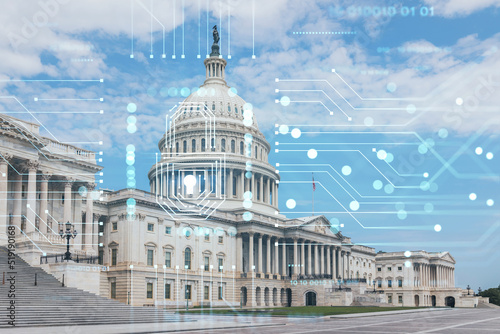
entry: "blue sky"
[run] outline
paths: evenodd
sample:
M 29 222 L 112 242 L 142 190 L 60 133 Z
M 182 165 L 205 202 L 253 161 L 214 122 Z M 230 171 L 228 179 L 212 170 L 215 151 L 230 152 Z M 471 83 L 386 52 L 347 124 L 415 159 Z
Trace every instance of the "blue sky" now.
M 222 54 L 227 60 L 230 47 L 232 58 L 228 61 L 227 80 L 247 102 L 251 102 L 261 130 L 272 145 L 271 163 L 278 164 L 282 179 L 279 208 L 290 218 L 311 215 L 311 179 L 313 171 L 317 186 L 315 193 L 315 214 L 323 214 L 355 241 L 384 251 L 409 250 L 450 251 L 457 261 L 456 278 L 458 286 L 489 287 L 499 285 L 499 213 L 500 151 L 498 106 L 500 102 L 499 1 L 487 0 L 463 3 L 457 0 L 410 1 L 404 5 L 380 1 L 366 1 L 353 7 L 347 1 L 197 1 L 91 1 L 45 0 L 50 6 L 26 6 L 25 1 L 12 4 L 0 14 L 0 88 L 2 96 L 15 96 L 34 114 L 28 115 L 17 102 L 3 99 L 0 104 L 3 111 L 17 117 L 44 124 L 43 134 L 64 142 L 75 142 L 84 147 L 103 152 L 104 173 L 102 187 L 117 190 L 126 187 L 126 145 L 136 146 L 136 170 L 137 188 L 148 190 L 147 171 L 154 162 L 158 142 L 164 130 L 165 116 L 182 98 L 181 88 L 194 89 L 204 81 L 203 59 L 206 52 L 207 2 L 210 27 L 219 24 Z M 105 82 L 7 82 L 12 79 L 98 79 Z M 136 103 L 137 132 L 127 132 L 128 103 Z M 285 205 L 291 198 L 297 203 L 293 210 Z M 293 128 L 301 131 L 300 138 L 291 137 Z M 315 149 L 318 156 L 311 160 L 307 153 Z M 395 15 L 373 15 L 378 10 Z M 359 10 L 368 15 L 351 15 Z M 436 232 L 434 227 L 439 224 L 443 230 Z M 42 22 L 30 30 L 31 24 Z M 162 58 L 164 42 L 166 58 Z

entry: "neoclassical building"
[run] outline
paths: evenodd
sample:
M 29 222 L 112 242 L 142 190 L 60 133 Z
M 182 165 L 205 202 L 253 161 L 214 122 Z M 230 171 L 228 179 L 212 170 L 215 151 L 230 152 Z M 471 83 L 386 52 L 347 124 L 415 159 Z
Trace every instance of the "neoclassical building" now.
M 278 196 L 280 176 L 268 161 L 271 146 L 260 131 L 250 103 L 245 102 L 225 81 L 226 61 L 219 55 L 218 45 L 214 44 L 211 56 L 204 61 L 206 72 L 206 81 L 179 105 L 175 113 L 169 116 L 169 128 L 159 142 L 159 157 L 148 173 L 150 189 L 146 191 L 131 188 L 113 191 L 95 189 L 95 175 L 102 172 L 95 153 L 40 136 L 38 125 L 0 114 L 2 124 L 0 139 L 0 224 L 5 231 L 8 225 L 16 225 L 18 252 L 34 265 L 41 265 L 40 256 L 64 252 L 64 245 L 58 234 L 62 224 L 70 221 L 79 232 L 71 247 L 73 254 L 84 258 L 96 254 L 104 270 L 99 270 L 98 293 L 128 304 L 162 307 L 232 305 L 260 306 L 339 305 L 363 304 L 418 306 L 445 306 L 459 301 L 461 290 L 454 287 L 453 273 L 455 261 L 447 252 L 376 253 L 373 248 L 358 245 L 332 227 L 324 215 L 290 219 L 279 213 Z M 6 235 L 2 234 L 2 243 L 7 242 Z

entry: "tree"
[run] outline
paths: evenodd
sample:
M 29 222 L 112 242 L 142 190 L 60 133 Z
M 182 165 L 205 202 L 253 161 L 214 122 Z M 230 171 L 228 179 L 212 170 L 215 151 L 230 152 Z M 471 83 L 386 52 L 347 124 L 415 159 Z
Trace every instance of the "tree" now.
M 499 284 L 498 288 L 491 288 L 481 292 L 479 295 L 483 297 L 489 297 L 489 302 L 500 306 L 500 286 Z

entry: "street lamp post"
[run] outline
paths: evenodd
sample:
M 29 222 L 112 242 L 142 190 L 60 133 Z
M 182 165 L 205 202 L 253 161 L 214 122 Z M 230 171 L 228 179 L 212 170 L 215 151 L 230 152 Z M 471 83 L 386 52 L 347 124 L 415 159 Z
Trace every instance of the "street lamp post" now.
M 64 225 L 66 226 L 66 230 L 65 231 L 61 228 L 59 232 L 60 237 L 67 240 L 67 250 L 65 254 L 64 260 L 68 261 L 71 260 L 71 254 L 69 250 L 70 244 L 70 239 L 73 238 L 73 239 L 77 236 L 78 232 L 74 229 L 74 225 L 72 225 L 69 221 Z
M 468 295 L 470 295 L 470 287 L 469 284 L 466 288 L 468 292 L 467 296 Z

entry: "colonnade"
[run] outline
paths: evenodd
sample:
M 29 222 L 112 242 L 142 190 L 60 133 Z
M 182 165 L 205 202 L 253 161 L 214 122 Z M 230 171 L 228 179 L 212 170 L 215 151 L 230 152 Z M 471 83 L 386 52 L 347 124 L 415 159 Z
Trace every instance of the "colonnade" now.
M 278 185 L 275 179 L 267 175 L 261 174 L 251 173 L 251 178 L 246 177 L 246 172 L 240 169 L 225 168 L 209 170 L 191 171 L 178 170 L 159 173 L 151 180 L 151 192 L 163 197 L 188 197 L 190 190 L 185 184 L 184 180 L 187 175 L 194 175 L 196 179 L 192 192 L 194 198 L 203 193 L 210 193 L 217 197 L 224 197 L 227 199 L 244 199 L 244 193 L 248 191 L 252 193 L 252 202 L 258 202 L 273 205 L 278 202 Z
M 16 234 L 20 236 L 20 230 L 29 237 L 36 232 L 46 236 L 57 235 L 63 226 L 51 226 L 51 222 L 64 224 L 68 221 L 75 225 L 78 234 L 74 241 L 74 248 L 80 249 L 89 250 L 93 249 L 97 252 L 98 234 L 97 223 L 94 219 L 92 194 L 95 184 L 82 183 L 68 177 L 48 174 L 40 170 L 38 160 L 27 160 L 20 163 L 11 161 L 12 157 L 6 154 L 1 154 L 4 159 L 0 159 L 0 225 L 5 228 L 9 225 L 18 226 Z M 64 191 L 63 217 L 58 217 L 59 221 L 55 219 L 56 214 L 49 209 L 49 201 L 56 201 L 54 194 Z M 86 199 L 86 207 L 84 211 L 81 196 L 73 196 L 81 185 L 85 185 L 87 190 Z M 85 242 L 83 242 L 83 228 L 82 215 L 85 211 L 86 215 L 86 221 Z M 9 193 L 13 193 L 13 201 L 10 213 L 8 204 L 9 198 Z M 12 185 L 9 191 L 9 184 Z
M 430 287 L 455 287 L 454 268 L 451 266 L 449 266 L 438 264 L 414 263 L 415 280 L 414 284 L 415 286 Z
M 343 250 L 341 246 L 324 244 L 318 241 L 295 238 L 286 238 L 264 234 L 249 232 L 244 235 L 240 233 L 236 235 L 237 271 L 242 272 L 254 272 L 263 279 L 266 274 L 271 279 L 270 275 L 278 275 L 292 277 L 340 278 L 343 279 L 348 279 L 350 252 Z M 245 244 L 248 245 L 248 251 L 243 251 L 244 238 L 245 236 Z M 248 261 L 248 265 L 244 266 L 244 261 Z

